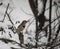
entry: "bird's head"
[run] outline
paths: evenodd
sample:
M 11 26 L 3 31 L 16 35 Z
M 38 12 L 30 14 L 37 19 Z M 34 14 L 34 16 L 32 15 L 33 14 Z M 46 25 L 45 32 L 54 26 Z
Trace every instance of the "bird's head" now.
M 22 23 L 25 24 L 29 21 L 24 20 Z

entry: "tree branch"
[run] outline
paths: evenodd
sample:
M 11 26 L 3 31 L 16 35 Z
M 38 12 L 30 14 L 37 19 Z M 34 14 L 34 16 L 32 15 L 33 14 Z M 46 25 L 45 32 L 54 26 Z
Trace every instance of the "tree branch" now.
M 51 19 L 52 7 L 52 0 L 50 0 L 50 5 L 49 16 L 49 32 L 48 43 L 50 42 L 51 38 Z
M 7 42 L 12 42 L 10 43 L 15 42 L 17 44 L 19 45 L 17 46 L 20 46 L 24 48 L 28 48 L 25 46 L 24 46 L 21 44 L 15 41 L 10 39 L 0 38 L 1 41 L 9 43 Z
M 6 14 L 7 12 L 9 7 L 9 3 L 8 3 L 4 16 L 2 23 L 3 21 L 4 23 L 5 16 L 6 18 Z

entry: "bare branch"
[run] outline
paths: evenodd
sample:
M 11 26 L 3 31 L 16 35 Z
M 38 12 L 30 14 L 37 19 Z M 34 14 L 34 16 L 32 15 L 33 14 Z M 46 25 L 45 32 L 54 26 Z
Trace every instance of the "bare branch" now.
M 58 18 L 54 19 L 51 23 L 51 24 L 55 21 L 60 18 L 59 16 Z M 44 29 L 49 26 L 49 24 L 42 29 L 42 30 L 46 30 Z M 40 30 L 39 32 L 41 32 Z
M 57 38 L 60 30 L 60 19 L 58 19 L 58 21 L 59 25 L 57 30 L 56 33 L 55 38 L 52 40 L 51 45 L 52 45 Z M 56 6 L 56 12 L 55 10 L 57 18 L 59 17 L 57 13 L 57 10 L 59 13 L 58 9 L 58 5 L 56 3 L 57 8 Z
M 9 20 L 12 24 L 13 25 L 14 25 L 8 13 L 6 13 L 8 16 Z
M 54 45 L 53 45 L 48 49 L 53 49 L 55 47 L 59 46 L 60 44 L 59 42 L 58 44 Z
M 51 20 L 52 8 L 52 0 L 50 0 L 50 5 L 49 16 L 49 32 L 48 43 L 50 42 L 51 38 Z
M 13 42 L 17 44 L 19 45 L 17 46 L 20 46 L 24 48 L 28 48 L 25 46 L 24 46 L 21 44 L 15 41 L 10 39 L 0 38 L 1 41 L 5 42 L 9 43 L 8 42 L 12 43 Z
M 9 12 L 9 16 L 13 10 L 13 9 Z
M 8 12 L 9 3 L 8 3 L 4 16 L 3 21 L 1 22 L 3 22 L 6 16 L 7 10 Z

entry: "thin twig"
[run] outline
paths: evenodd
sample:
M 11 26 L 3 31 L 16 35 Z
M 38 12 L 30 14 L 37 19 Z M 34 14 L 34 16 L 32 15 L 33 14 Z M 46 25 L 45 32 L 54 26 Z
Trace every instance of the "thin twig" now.
M 9 16 L 13 10 L 13 9 L 9 12 Z
M 4 20 L 6 16 L 7 10 L 8 12 L 9 3 L 8 3 L 4 16 L 2 23 L 3 21 L 4 23 Z
M 12 24 L 13 25 L 14 25 L 8 13 L 5 14 L 7 14 L 9 19 Z

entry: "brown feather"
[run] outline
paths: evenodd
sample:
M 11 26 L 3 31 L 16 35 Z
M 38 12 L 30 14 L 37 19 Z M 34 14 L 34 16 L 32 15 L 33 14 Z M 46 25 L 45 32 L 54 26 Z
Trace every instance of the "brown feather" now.
M 24 35 L 23 37 L 23 32 L 20 31 L 23 31 L 27 22 L 25 19 L 18 27 L 16 30 L 17 34 L 18 32 L 19 39 L 21 44 L 24 43 L 24 37 L 23 39 Z

